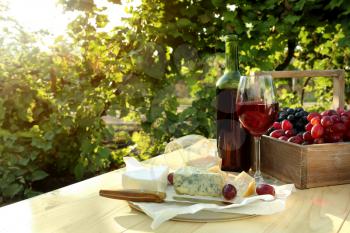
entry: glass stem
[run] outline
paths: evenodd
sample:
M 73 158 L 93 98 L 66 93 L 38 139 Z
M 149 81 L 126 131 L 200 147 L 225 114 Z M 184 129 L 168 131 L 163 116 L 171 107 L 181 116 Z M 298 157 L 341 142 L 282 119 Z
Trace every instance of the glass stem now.
M 254 177 L 256 181 L 256 183 L 263 183 L 263 178 L 261 174 L 260 167 L 260 141 L 261 137 L 256 137 L 255 135 L 254 139 L 255 149 L 255 172 Z

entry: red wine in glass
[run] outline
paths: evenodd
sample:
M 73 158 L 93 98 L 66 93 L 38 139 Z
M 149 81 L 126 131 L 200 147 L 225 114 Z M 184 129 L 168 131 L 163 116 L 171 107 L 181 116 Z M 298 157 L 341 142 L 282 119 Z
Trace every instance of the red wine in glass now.
M 257 183 L 261 183 L 264 182 L 260 169 L 260 142 L 261 136 L 273 123 L 277 116 L 278 110 L 278 105 L 275 99 L 275 92 L 272 77 L 270 74 L 259 74 L 261 75 L 241 76 L 236 101 L 237 113 L 240 121 L 244 128 L 248 130 L 250 134 L 254 137 L 255 147 L 255 172 L 254 177 Z
M 240 117 L 240 121 L 242 124 L 249 132 L 253 136 L 258 137 L 264 134 L 271 126 L 277 117 L 278 111 L 278 103 L 267 104 L 261 101 L 252 101 L 250 102 L 243 102 L 237 103 L 236 107 L 237 109 L 237 113 Z

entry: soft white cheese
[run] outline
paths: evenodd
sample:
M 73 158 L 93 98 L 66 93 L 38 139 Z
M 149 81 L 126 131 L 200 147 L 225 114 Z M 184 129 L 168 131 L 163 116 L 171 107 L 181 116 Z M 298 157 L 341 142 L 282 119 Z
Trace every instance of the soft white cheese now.
M 127 171 L 122 175 L 122 185 L 124 189 L 135 189 L 137 190 L 148 191 L 165 192 L 167 185 L 168 167 L 164 166 L 156 166 L 154 167 L 148 167 L 140 168 L 135 170 Z

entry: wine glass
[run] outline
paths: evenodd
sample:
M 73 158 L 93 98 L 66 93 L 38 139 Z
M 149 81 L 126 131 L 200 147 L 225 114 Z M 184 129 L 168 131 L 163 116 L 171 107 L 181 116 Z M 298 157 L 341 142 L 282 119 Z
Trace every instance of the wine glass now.
M 275 99 L 275 93 L 272 76 L 268 74 L 255 74 L 248 76 L 241 76 L 236 99 L 236 107 L 240 122 L 245 129 L 254 137 L 255 151 L 255 172 L 254 177 L 257 183 L 263 183 L 264 181 L 260 169 L 260 143 L 261 135 L 265 133 L 269 127 L 271 127 L 274 121 L 276 120 L 278 112 L 278 104 Z

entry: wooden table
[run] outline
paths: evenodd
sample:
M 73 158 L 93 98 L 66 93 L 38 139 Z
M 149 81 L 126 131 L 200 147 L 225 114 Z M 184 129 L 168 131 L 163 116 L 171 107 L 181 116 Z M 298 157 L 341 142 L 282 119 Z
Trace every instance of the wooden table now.
M 124 169 L 115 171 L 38 196 L 33 198 L 0 208 L 0 233 L 10 233 L 14 232 L 23 233 L 33 232 L 38 233 L 87 233 L 92 232 L 96 233 L 141 232 L 192 233 L 226 233 L 230 232 L 259 233 L 281 233 L 285 232 L 296 233 L 308 233 L 312 232 L 327 233 L 331 232 L 350 233 L 350 185 L 343 185 L 303 190 L 298 190 L 289 197 L 285 211 L 271 216 L 260 216 L 242 220 L 212 223 L 193 223 L 168 221 L 155 230 L 150 229 L 151 219 L 145 215 L 131 209 L 125 201 L 115 200 L 100 197 L 98 193 L 99 189 L 106 189 L 121 188 L 121 175 Z M 160 163 L 165 158 L 157 157 L 146 162 L 149 163 Z M 166 160 L 174 167 L 180 166 L 178 158 L 177 160 Z

